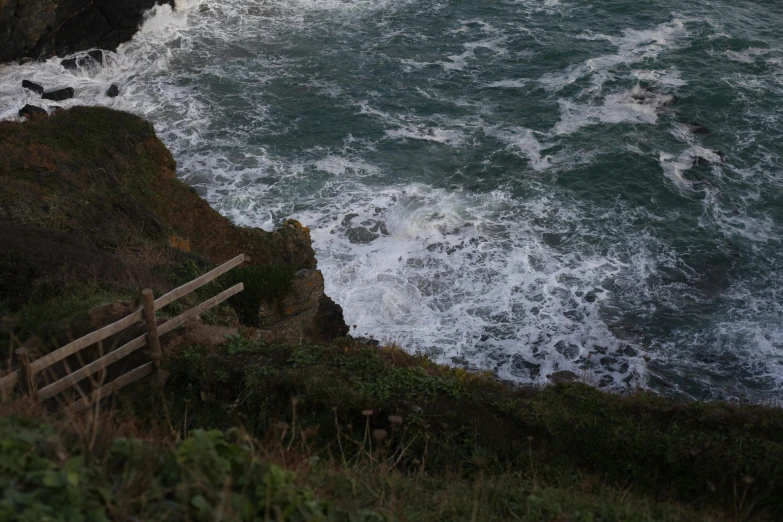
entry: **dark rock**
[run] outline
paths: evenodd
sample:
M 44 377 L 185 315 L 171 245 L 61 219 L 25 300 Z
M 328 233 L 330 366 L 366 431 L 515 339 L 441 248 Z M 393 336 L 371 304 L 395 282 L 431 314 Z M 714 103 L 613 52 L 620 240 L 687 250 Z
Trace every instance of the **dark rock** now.
M 103 64 L 103 51 L 99 50 L 94 50 L 85 54 L 65 59 L 60 62 L 65 69 L 74 70 L 80 67 L 86 67 Z
M 36 93 L 40 95 L 43 94 L 44 90 L 43 86 L 40 85 L 29 81 L 27 80 L 23 80 L 22 85 L 23 88 L 27 89 Z
M 700 135 L 710 135 L 711 131 L 705 126 L 701 124 L 695 122 L 687 123 L 692 133 Z
M 358 214 L 354 213 L 350 213 L 345 216 L 344 217 L 342 221 L 342 225 L 349 225 L 353 218 L 358 217 Z
M 625 355 L 629 357 L 636 357 L 638 354 L 637 350 L 636 350 L 630 346 L 626 345 L 621 352 Z
M 119 88 L 117 84 L 112 84 L 108 90 L 106 94 L 110 97 L 117 97 L 119 94 Z
M 371 232 L 371 231 L 364 227 L 355 227 L 347 229 L 346 236 L 351 243 L 358 244 L 365 244 L 370 243 L 376 239 L 380 237 L 379 234 Z
M 35 106 L 27 104 L 23 108 L 19 110 L 19 116 L 27 119 L 31 119 L 36 117 L 47 116 L 48 114 L 46 110 L 42 108 Z
M 523 356 L 519 354 L 514 354 L 510 360 L 509 371 L 512 375 L 533 380 L 537 379 L 540 374 L 541 366 L 540 364 L 533 363 L 525 360 Z
M 369 346 L 376 347 L 380 347 L 380 342 L 377 340 L 367 337 L 352 337 L 353 341 Z
M 573 382 L 578 380 L 578 376 L 574 372 L 568 371 L 557 371 L 547 376 L 553 384 Z
M 55 101 L 60 101 L 68 99 L 73 97 L 75 92 L 73 88 L 69 87 L 65 88 L 52 91 L 42 93 L 42 98 Z
M 173 8 L 174 0 L 125 0 L 121 2 L 114 0 L 6 0 L 0 0 L 0 62 L 32 57 L 37 59 L 46 58 L 54 55 L 63 56 L 86 49 L 97 48 L 115 50 L 119 44 L 131 39 L 143 21 L 144 13 L 157 4 L 169 3 Z M 96 62 L 101 63 L 103 56 L 92 50 L 91 55 Z
M 573 360 L 577 358 L 580 352 L 580 348 L 577 346 L 566 342 L 561 340 L 555 344 L 555 350 L 568 360 Z
M 94 51 L 89 51 L 87 54 L 96 62 L 101 65 L 103 64 L 103 51 L 99 50 L 92 50 Z
M 309 337 L 313 340 L 325 342 L 330 342 L 336 338 L 341 337 L 346 337 L 349 332 L 349 327 L 345 324 L 342 307 L 334 302 L 331 298 L 324 294 L 319 297 L 318 310 L 309 329 Z
M 274 339 L 291 339 L 302 338 L 307 328 L 311 325 L 319 306 L 319 299 L 323 292 L 323 278 L 320 271 L 312 269 L 303 269 L 296 272 L 291 283 L 291 290 L 281 299 L 261 302 L 259 306 L 259 325 L 261 329 L 269 331 Z

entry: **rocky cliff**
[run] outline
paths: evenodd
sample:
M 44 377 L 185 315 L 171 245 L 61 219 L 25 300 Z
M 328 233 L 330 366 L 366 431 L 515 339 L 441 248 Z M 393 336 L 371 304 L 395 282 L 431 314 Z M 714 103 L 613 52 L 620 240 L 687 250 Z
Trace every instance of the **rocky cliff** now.
M 0 63 L 25 57 L 38 59 L 55 55 L 62 56 L 77 51 L 96 47 L 113 51 L 120 44 L 130 39 L 143 21 L 144 13 L 158 3 L 169 3 L 173 6 L 175 0 L 0 0 Z
M 42 293 L 56 296 L 60 288 L 110 289 L 114 295 L 132 295 L 144 286 L 163 291 L 241 253 L 249 254 L 254 265 L 278 268 L 247 273 L 246 277 L 259 279 L 259 274 L 289 274 L 274 295 L 264 296 L 265 280 L 259 283 L 259 298 L 250 321 L 274 338 L 327 340 L 347 333 L 340 308 L 324 295 L 324 283 L 310 243 L 309 230 L 291 219 L 274 232 L 236 226 L 212 209 L 193 189 L 176 179 L 176 161 L 156 136 L 152 125 L 136 116 L 103 108 L 80 107 L 27 121 L 0 123 L 0 224 L 0 313 L 14 313 Z

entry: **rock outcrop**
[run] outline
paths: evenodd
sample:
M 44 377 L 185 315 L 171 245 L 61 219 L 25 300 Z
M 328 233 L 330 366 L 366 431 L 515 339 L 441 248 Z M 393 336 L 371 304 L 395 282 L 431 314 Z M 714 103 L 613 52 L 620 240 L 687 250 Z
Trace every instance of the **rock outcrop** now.
M 37 117 L 46 117 L 48 114 L 46 110 L 40 107 L 28 104 L 19 110 L 19 116 L 24 118 L 29 119 Z
M 316 341 L 330 341 L 335 338 L 347 336 L 349 330 L 343 319 L 342 308 L 324 293 L 324 279 L 320 271 L 312 269 L 302 269 L 295 273 L 291 285 L 291 290 L 280 300 L 261 303 L 259 311 L 259 326 L 270 338 L 298 342 L 304 339 Z
M 120 44 L 131 39 L 142 22 L 145 12 L 157 4 L 168 3 L 173 6 L 175 0 L 0 0 L 0 63 L 26 57 L 37 59 L 55 55 L 62 56 L 81 50 L 96 48 L 114 50 Z
M 164 290 L 172 287 L 178 266 L 192 262 L 201 273 L 211 265 L 222 263 L 241 253 L 249 254 L 252 264 L 289 266 L 297 269 L 289 292 L 259 304 L 261 328 L 275 338 L 329 340 L 347 332 L 340 308 L 324 295 L 323 276 L 319 273 L 308 229 L 292 219 L 273 232 L 236 226 L 218 213 L 192 189 L 176 178 L 176 161 L 155 135 L 152 125 L 137 116 L 105 108 L 77 107 L 50 115 L 30 109 L 32 118 L 24 123 L 0 121 L 0 213 L 0 308 L 12 311 L 24 304 L 41 284 L 109 286 L 131 294 L 144 286 Z M 196 276 L 187 273 L 183 279 L 189 280 Z

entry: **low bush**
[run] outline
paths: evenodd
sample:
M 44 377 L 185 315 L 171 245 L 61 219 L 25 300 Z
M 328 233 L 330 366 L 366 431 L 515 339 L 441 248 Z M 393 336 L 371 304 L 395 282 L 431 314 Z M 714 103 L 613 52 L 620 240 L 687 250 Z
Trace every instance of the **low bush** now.
M 298 268 L 292 265 L 284 264 L 262 264 L 239 267 L 221 277 L 222 288 L 228 288 L 240 282 L 244 283 L 244 290 L 227 301 L 234 308 L 242 323 L 249 326 L 259 326 L 259 305 L 262 301 L 273 302 L 280 299 L 290 290 L 292 280 Z

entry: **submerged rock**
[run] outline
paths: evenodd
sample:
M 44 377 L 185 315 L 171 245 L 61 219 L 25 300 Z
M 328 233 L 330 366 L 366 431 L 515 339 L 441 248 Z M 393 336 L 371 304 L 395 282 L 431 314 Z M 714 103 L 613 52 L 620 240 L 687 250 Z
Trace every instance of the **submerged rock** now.
M 75 93 L 74 89 L 71 86 L 66 88 L 60 89 L 53 91 L 45 92 L 42 94 L 42 98 L 47 100 L 60 101 L 68 99 L 73 98 Z
M 119 94 L 119 86 L 116 84 L 112 84 L 107 91 L 107 96 L 112 97 L 117 97 Z
M 44 88 L 40 85 L 27 80 L 22 80 L 22 87 L 26 89 L 34 92 L 40 95 L 44 94 Z
M 359 226 L 350 228 L 346 231 L 346 236 L 351 243 L 358 244 L 365 244 L 370 243 L 376 239 L 380 238 L 379 234 L 375 233 L 364 227 Z
M 65 59 L 60 62 L 65 69 L 74 70 L 80 67 L 87 67 L 93 65 L 103 65 L 103 51 L 99 50 L 94 50 L 85 54 Z

